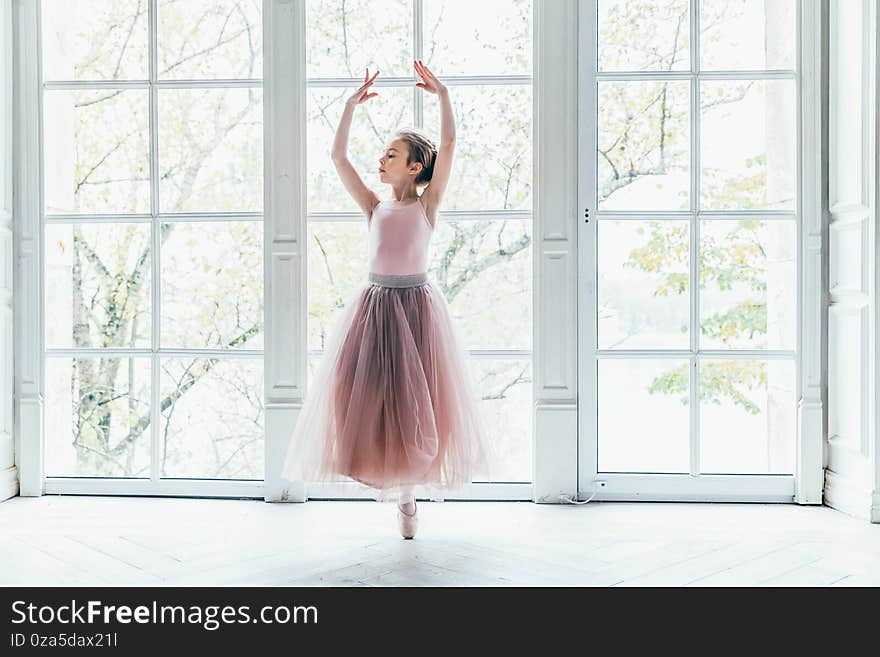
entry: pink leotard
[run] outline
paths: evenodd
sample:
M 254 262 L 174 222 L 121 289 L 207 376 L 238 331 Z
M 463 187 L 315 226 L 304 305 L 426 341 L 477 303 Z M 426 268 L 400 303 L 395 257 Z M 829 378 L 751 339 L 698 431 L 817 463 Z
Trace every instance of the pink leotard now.
M 404 206 L 394 207 L 383 201 L 376 205 L 369 220 L 368 271 L 380 274 L 406 275 L 426 272 L 428 264 L 428 251 L 433 230 L 430 224 L 420 199 Z

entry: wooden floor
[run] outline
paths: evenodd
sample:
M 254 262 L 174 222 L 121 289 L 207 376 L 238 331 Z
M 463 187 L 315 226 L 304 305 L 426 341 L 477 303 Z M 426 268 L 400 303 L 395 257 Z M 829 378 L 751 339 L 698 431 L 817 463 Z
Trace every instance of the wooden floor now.
M 420 530 L 415 540 L 403 540 L 397 532 L 394 503 L 312 501 L 305 504 L 270 504 L 258 501 L 157 498 L 47 496 L 40 498 L 16 498 L 0 504 L 0 585 L 223 585 L 450 586 L 518 585 L 583 586 L 873 586 L 880 585 L 880 527 L 827 508 L 772 504 L 591 503 L 578 506 L 499 502 L 419 502 Z

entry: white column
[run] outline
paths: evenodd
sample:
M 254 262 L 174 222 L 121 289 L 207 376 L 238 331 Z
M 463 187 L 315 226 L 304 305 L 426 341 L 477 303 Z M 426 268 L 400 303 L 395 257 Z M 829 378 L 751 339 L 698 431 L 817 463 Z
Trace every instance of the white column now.
M 14 140 L 13 149 L 15 166 L 13 173 L 15 232 L 15 355 L 14 375 L 16 388 L 17 420 L 15 427 L 15 450 L 22 497 L 43 495 L 42 420 L 43 405 L 42 366 L 42 338 L 43 332 L 41 256 L 41 206 L 39 122 L 40 118 L 39 31 L 38 3 L 28 0 L 13 0 L 14 95 Z
M 871 62 L 870 73 L 871 104 L 873 113 L 872 129 L 870 145 L 873 160 L 870 178 L 873 226 L 873 234 L 870 247 L 872 256 L 873 276 L 871 291 L 874 308 L 873 327 L 873 348 L 871 353 L 873 369 L 873 396 L 871 400 L 870 450 L 873 464 L 870 520 L 874 523 L 880 523 L 880 411 L 880 369 L 877 365 L 877 358 L 880 353 L 880 309 L 877 302 L 877 293 L 880 288 L 880 269 L 877 265 L 877 249 L 880 244 L 880 218 L 877 213 L 880 206 L 880 185 L 877 180 L 880 170 L 880 90 L 880 13 L 876 2 L 872 2 L 873 19 L 869 24 L 868 31 L 870 35 L 868 52 Z
M 535 502 L 560 502 L 559 495 L 577 496 L 578 431 L 577 394 L 577 290 L 578 152 L 578 81 L 577 74 L 578 0 L 536 0 L 534 7 L 534 157 L 535 183 L 533 187 L 534 233 L 533 287 L 534 303 L 533 349 L 535 410 L 533 432 L 535 442 L 533 467 L 534 497 Z
M 823 369 L 822 350 L 823 328 L 823 237 L 822 188 L 823 151 L 821 142 L 822 126 L 822 63 L 824 59 L 822 32 L 822 5 L 809 2 L 800 4 L 801 20 L 801 133 L 800 140 L 803 150 L 801 160 L 802 201 L 800 246 L 801 250 L 800 311 L 799 323 L 800 329 L 799 343 L 801 366 L 799 379 L 800 397 L 798 401 L 795 491 L 795 502 L 801 504 L 821 504 L 824 479 L 823 460 Z
M 0 502 L 18 494 L 19 488 L 14 449 L 13 410 L 14 384 L 13 369 L 14 337 L 13 256 L 14 248 L 12 176 L 13 166 L 12 133 L 13 50 L 12 39 L 12 0 L 0 0 Z
M 264 216 L 265 382 L 265 501 L 306 501 L 306 492 L 304 482 L 286 482 L 279 477 L 288 443 L 304 399 L 307 371 L 307 267 L 305 241 L 307 233 L 305 175 L 306 166 L 305 3 L 301 0 L 264 0 L 263 13 L 264 47 Z

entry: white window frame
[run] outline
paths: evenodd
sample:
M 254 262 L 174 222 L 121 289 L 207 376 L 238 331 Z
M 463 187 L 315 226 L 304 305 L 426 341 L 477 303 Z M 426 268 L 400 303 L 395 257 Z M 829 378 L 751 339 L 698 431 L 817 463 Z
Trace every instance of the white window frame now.
M 23 254 L 27 259 L 22 268 L 26 289 L 39 290 L 37 295 L 24 295 L 25 309 L 21 336 L 26 349 L 23 364 L 30 368 L 32 384 L 22 390 L 22 436 L 41 436 L 40 441 L 22 440 L 22 495 L 47 493 L 135 495 L 168 495 L 262 497 L 263 480 L 162 478 L 159 469 L 160 407 L 160 358 L 170 356 L 203 357 L 217 355 L 225 359 L 263 357 L 263 350 L 245 350 L 160 348 L 160 288 L 161 246 L 159 238 L 160 223 L 179 221 L 262 221 L 262 212 L 213 212 L 163 213 L 159 211 L 158 140 L 158 94 L 160 89 L 179 88 L 188 89 L 262 87 L 262 79 L 158 80 L 157 0 L 148 0 L 148 79 L 141 81 L 43 81 L 41 66 L 41 1 L 17 1 L 20 85 L 17 103 L 23 167 L 20 191 Z M 128 349 L 75 348 L 46 348 L 43 312 L 43 228 L 50 224 L 99 223 L 106 222 L 146 223 L 151 225 L 151 292 L 152 324 L 150 348 Z M 43 91 L 54 89 L 78 90 L 105 89 L 147 89 L 149 94 L 149 124 L 150 212 L 142 214 L 48 214 L 44 212 L 42 143 Z M 151 470 L 149 478 L 47 476 L 43 468 L 45 443 L 42 414 L 52 411 L 45 406 L 43 378 L 47 356 L 149 357 L 151 361 Z
M 578 444 L 578 426 L 590 400 L 595 398 L 595 382 L 584 376 L 584 340 L 578 338 L 596 294 L 584 265 L 594 244 L 584 230 L 583 209 L 593 207 L 584 179 L 590 179 L 590 147 L 578 110 L 595 103 L 583 81 L 584 66 L 595 65 L 595 35 L 578 27 L 596 12 L 595 0 L 534 0 L 533 139 L 533 404 L 533 482 L 476 484 L 465 492 L 470 499 L 521 499 L 553 503 L 591 495 L 593 475 Z M 303 401 L 307 366 L 305 136 L 305 14 L 303 0 L 263 0 L 264 50 L 263 73 L 264 138 L 265 482 L 240 482 L 196 480 L 140 482 L 134 480 L 70 479 L 63 491 L 94 494 L 227 496 L 293 501 L 326 495 L 333 498 L 333 490 L 307 491 L 301 482 L 287 483 L 278 477 L 290 430 Z M 43 355 L 40 101 L 38 1 L 14 0 L 15 64 L 15 216 L 18 275 L 15 304 L 16 459 L 19 469 L 21 495 L 31 496 L 60 491 L 43 474 Z M 800 184 L 799 341 L 798 471 L 792 484 L 795 502 L 821 503 L 822 409 L 820 380 L 821 270 L 819 111 L 819 9 L 803 2 L 800 27 Z M 741 499 L 742 491 L 708 491 L 654 482 L 653 493 L 658 499 Z M 626 490 L 616 488 L 598 493 L 595 499 L 633 499 Z M 641 487 L 635 499 L 652 499 Z M 792 501 L 788 489 L 777 501 Z M 587 250 L 586 257 L 578 258 L 578 245 Z M 312 219 L 349 217 L 316 215 Z
M 266 443 L 267 465 L 266 499 L 274 501 L 304 501 L 308 499 L 370 499 L 371 490 L 352 481 L 344 484 L 288 482 L 278 478 L 289 437 L 306 397 L 307 358 L 322 352 L 309 351 L 307 341 L 307 222 L 335 221 L 363 222 L 362 214 L 354 212 L 306 212 L 306 177 L 293 172 L 306 172 L 305 143 L 306 118 L 305 93 L 306 88 L 351 86 L 354 90 L 363 82 L 346 78 L 307 79 L 305 60 L 306 18 L 305 3 L 287 0 L 265 0 L 264 9 L 266 140 L 265 148 L 266 230 L 266 338 L 267 342 L 266 391 Z M 533 482 L 475 482 L 445 499 L 532 500 Z M 510 210 L 472 211 L 441 211 L 444 220 L 528 219 L 535 215 L 534 211 Z M 442 76 L 448 86 L 499 84 L 531 84 L 533 75 L 507 75 L 499 76 Z M 423 58 L 422 25 L 424 0 L 413 0 L 413 58 Z M 531 350 L 472 349 L 469 356 L 479 358 L 531 358 Z M 424 93 L 413 87 L 414 125 L 422 126 Z M 377 87 L 412 87 L 412 77 L 389 77 L 376 82 Z M 535 1 L 536 17 L 543 2 Z
M 578 312 L 581 331 L 579 355 L 580 404 L 579 495 L 599 500 L 794 502 L 805 504 L 821 504 L 823 475 L 822 463 L 821 332 L 821 172 L 820 127 L 821 17 L 818 3 L 797 2 L 796 72 L 749 72 L 748 79 L 794 79 L 797 99 L 797 203 L 794 212 L 768 214 L 797 221 L 797 339 L 794 353 L 787 350 L 697 350 L 696 327 L 699 319 L 696 252 L 700 217 L 707 213 L 695 210 L 698 200 L 692 188 L 691 210 L 675 213 L 689 220 L 691 229 L 690 286 L 691 344 L 688 350 L 627 350 L 625 356 L 681 355 L 691 362 L 690 405 L 690 474 L 599 473 L 597 460 L 598 360 L 621 355 L 596 349 L 596 319 L 597 214 L 614 219 L 638 213 L 596 211 L 597 188 L 596 161 L 597 79 L 651 79 L 651 73 L 623 74 L 597 72 L 597 33 L 588 27 L 597 23 L 598 0 L 580 0 L 580 102 L 582 107 L 579 137 L 581 158 L 579 189 L 582 209 L 589 209 L 589 220 L 580 221 L 579 239 L 583 252 L 579 259 L 580 279 L 583 286 Z M 699 458 L 698 364 L 701 356 L 794 359 L 796 370 L 797 423 L 795 475 L 766 474 L 718 475 L 695 474 Z M 699 34 L 696 26 L 700 0 L 690 0 L 690 70 L 670 76 L 690 81 L 691 106 L 690 111 L 691 130 L 690 167 L 692 182 L 699 177 L 698 85 L 700 79 L 739 79 L 745 75 L 698 71 Z M 724 212 L 724 216 L 734 217 L 749 213 Z
M 305 89 L 305 3 L 301 0 L 263 0 L 264 48 L 263 78 L 265 195 L 263 213 L 237 213 L 229 218 L 264 218 L 264 283 L 266 347 L 264 352 L 265 400 L 265 481 L 161 479 L 155 471 L 149 480 L 84 477 L 45 477 L 43 464 L 44 436 L 42 416 L 44 411 L 43 374 L 45 365 L 42 266 L 43 225 L 41 124 L 43 83 L 40 72 L 40 2 L 14 0 L 16 44 L 16 160 L 20 165 L 15 185 L 18 201 L 16 216 L 19 228 L 20 272 L 16 379 L 19 384 L 17 399 L 21 495 L 34 496 L 51 493 L 262 497 L 267 500 L 305 500 L 305 486 L 280 480 L 278 475 L 290 430 L 302 405 L 307 360 L 306 328 L 305 193 L 305 95 L 295 91 Z M 570 22 L 576 0 L 554 3 L 535 2 L 535 65 L 549 79 L 559 79 L 553 60 L 562 53 L 573 63 L 575 26 Z M 51 87 L 80 88 L 125 86 L 150 89 L 151 169 L 156 168 L 156 89 L 163 86 L 238 86 L 260 84 L 260 81 L 221 81 L 175 82 L 155 81 L 155 0 L 150 1 L 151 54 L 150 83 L 52 83 Z M 535 482 L 474 484 L 463 492 L 466 499 L 532 500 Z M 536 138 L 544 127 L 536 123 L 539 110 L 553 117 L 554 105 L 566 101 L 569 120 L 574 118 L 575 103 L 573 95 L 535 96 Z M 552 59 L 541 58 L 539 26 L 554 40 L 554 30 L 568 30 L 566 49 L 555 48 Z M 452 84 L 530 83 L 533 76 L 450 77 Z M 534 357 L 537 352 L 510 350 L 483 350 L 476 357 Z M 486 212 L 483 214 L 521 219 L 532 215 L 536 231 L 540 222 L 536 211 Z M 312 220 L 357 220 L 361 217 L 342 213 L 313 213 Z M 557 140 L 544 149 L 544 157 L 555 159 L 562 146 Z M 308 491 L 311 497 L 336 497 L 332 487 Z M 156 407 L 156 343 L 148 352 L 154 360 L 153 400 Z M 416 122 L 422 122 L 422 97 L 416 92 Z M 474 213 L 446 213 L 447 218 L 476 219 Z M 386 83 L 410 86 L 411 78 L 389 78 Z M 423 0 L 414 0 L 415 17 L 420 20 Z M 421 56 L 422 43 L 416 27 L 416 57 Z M 533 208 L 540 208 L 542 198 L 535 187 Z M 570 411 L 574 408 L 573 385 L 568 386 Z M 159 305 L 154 295 L 154 338 Z M 154 280 L 159 261 L 154 240 Z M 573 331 L 565 347 L 574 354 Z M 141 220 L 157 221 L 155 202 L 150 216 Z M 565 366 L 573 383 L 572 357 Z M 223 356 L 255 356 L 258 352 L 227 354 Z M 573 424 L 567 442 L 574 444 Z M 571 316 L 570 303 L 560 310 Z M 331 80 L 320 83 L 336 86 L 341 81 Z M 568 281 L 573 294 L 573 267 Z M 556 12 L 556 3 L 568 13 Z M 573 474 L 572 461 L 564 465 Z M 53 349 L 52 354 L 71 351 Z M 212 219 L 223 213 L 209 213 Z

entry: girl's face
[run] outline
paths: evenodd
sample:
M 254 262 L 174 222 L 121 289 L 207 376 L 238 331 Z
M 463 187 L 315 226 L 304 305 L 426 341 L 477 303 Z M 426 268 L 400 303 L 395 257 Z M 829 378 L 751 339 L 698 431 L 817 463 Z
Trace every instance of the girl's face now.
M 379 159 L 378 164 L 378 170 L 380 181 L 391 184 L 413 180 L 415 177 L 417 167 L 416 163 L 411 163 L 408 168 L 406 162 L 408 151 L 408 144 L 400 138 L 391 142 L 386 148 L 383 154 Z

